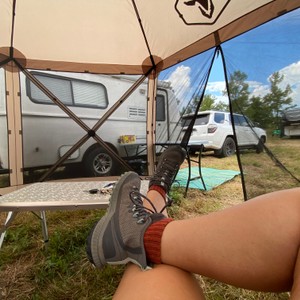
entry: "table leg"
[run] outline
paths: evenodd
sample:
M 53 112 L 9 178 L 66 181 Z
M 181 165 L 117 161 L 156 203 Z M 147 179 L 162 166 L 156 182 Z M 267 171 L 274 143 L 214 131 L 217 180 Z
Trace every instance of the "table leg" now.
M 45 211 L 40 211 L 40 215 L 39 215 L 33 211 L 31 213 L 35 215 L 36 217 L 40 219 L 42 227 L 42 232 L 44 240 L 45 245 L 47 248 L 47 244 L 49 240 L 48 236 L 48 232 L 46 219 L 46 215 Z
M 40 213 L 40 217 L 42 225 L 42 231 L 45 245 L 47 246 L 47 244 L 49 240 L 48 236 L 48 232 L 46 220 L 46 216 L 45 211 L 41 211 Z
M 1 249 L 6 233 L 6 231 L 12 222 L 15 218 L 18 212 L 13 211 L 9 211 L 5 222 L 1 229 L 0 230 L 1 235 L 0 236 L 0 249 Z

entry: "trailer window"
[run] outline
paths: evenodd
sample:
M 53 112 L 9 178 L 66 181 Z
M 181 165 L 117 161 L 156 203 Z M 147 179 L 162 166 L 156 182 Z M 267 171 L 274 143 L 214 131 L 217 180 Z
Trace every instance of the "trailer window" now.
M 165 116 L 165 97 L 162 95 L 157 95 L 156 102 L 156 121 L 165 121 L 166 117 Z
M 106 108 L 108 104 L 107 93 L 105 86 L 99 83 L 75 79 L 37 73 L 32 74 L 44 85 L 62 102 L 66 105 L 73 106 L 87 107 L 100 108 Z M 44 104 L 54 104 L 52 100 L 41 91 L 37 86 L 27 79 L 27 94 L 30 99 L 34 102 Z

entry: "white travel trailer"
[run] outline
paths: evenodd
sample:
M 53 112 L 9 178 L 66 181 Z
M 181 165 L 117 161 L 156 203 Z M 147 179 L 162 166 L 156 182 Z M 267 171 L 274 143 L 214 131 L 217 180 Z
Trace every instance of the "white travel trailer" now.
M 50 166 L 57 162 L 66 152 L 87 133 L 63 111 L 46 95 L 22 73 L 20 73 L 21 108 L 22 114 L 23 150 L 23 161 L 24 169 L 38 168 Z M 31 71 L 31 73 L 77 116 L 83 122 L 91 129 L 105 113 L 111 108 L 136 80 L 137 76 L 116 76 L 75 73 L 49 72 Z M 147 86 L 146 82 L 140 85 L 118 108 L 102 125 L 95 133 L 113 150 L 130 163 L 133 157 L 146 155 L 145 147 L 141 145 L 146 143 Z M 79 163 L 83 165 L 86 175 L 106 176 L 113 174 L 118 165 L 114 158 L 93 139 L 89 138 L 85 143 L 78 148 L 64 163 Z M 177 101 L 168 83 L 160 82 L 157 89 L 156 122 L 156 142 L 169 142 L 179 119 L 179 110 Z M 0 166 L 2 170 L 9 169 L 8 160 L 7 124 L 4 85 L 4 71 L 0 68 Z
M 284 136 L 291 137 L 299 137 L 300 135 L 300 108 L 295 108 L 285 111 L 284 112 L 282 118 L 282 132 Z

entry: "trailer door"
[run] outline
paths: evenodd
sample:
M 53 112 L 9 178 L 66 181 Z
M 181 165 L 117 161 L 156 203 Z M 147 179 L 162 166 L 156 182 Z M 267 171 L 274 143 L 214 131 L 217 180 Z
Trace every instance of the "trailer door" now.
M 169 138 L 169 131 L 168 124 L 167 119 L 168 121 L 167 110 L 167 106 L 166 108 L 167 103 L 166 94 L 164 93 L 159 93 L 161 94 L 157 94 L 156 101 L 156 142 L 164 142 L 168 140 Z

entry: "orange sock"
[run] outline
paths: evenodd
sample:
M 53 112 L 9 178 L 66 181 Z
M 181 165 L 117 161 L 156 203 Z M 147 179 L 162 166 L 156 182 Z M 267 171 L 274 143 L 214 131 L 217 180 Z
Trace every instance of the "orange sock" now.
M 161 194 L 161 195 L 165 200 L 166 196 L 166 192 L 163 187 L 162 187 L 158 185 L 153 185 L 149 187 L 149 191 L 152 190 L 154 190 Z
M 161 240 L 163 232 L 165 228 L 173 219 L 171 218 L 165 218 L 161 220 L 150 225 L 146 231 L 144 237 L 144 245 L 146 253 L 147 259 L 151 262 L 156 264 L 160 264 L 161 262 Z

